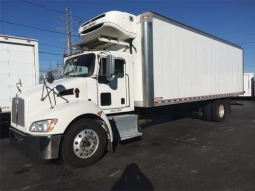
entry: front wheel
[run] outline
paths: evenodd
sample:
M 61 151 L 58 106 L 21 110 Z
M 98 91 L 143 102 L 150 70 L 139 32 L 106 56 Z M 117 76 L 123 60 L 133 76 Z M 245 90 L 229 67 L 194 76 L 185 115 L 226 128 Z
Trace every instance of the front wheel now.
M 69 165 L 80 168 L 83 167 L 88 166 L 94 163 L 99 160 L 103 153 L 105 149 L 106 145 L 106 134 L 103 128 L 96 122 L 90 119 L 81 119 L 73 124 L 67 132 L 64 138 L 61 150 L 62 157 L 63 161 Z

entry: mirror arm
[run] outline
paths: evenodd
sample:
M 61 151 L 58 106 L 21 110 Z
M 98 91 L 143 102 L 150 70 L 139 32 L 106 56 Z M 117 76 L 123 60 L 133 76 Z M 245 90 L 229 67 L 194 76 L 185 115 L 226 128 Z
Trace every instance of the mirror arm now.
M 51 99 L 49 94 L 50 94 L 51 91 L 54 91 L 54 90 L 50 88 L 46 85 L 46 82 L 43 86 L 43 92 L 44 90 L 44 85 L 47 93 L 46 96 L 41 98 L 41 101 L 43 101 L 47 98 L 45 97 L 49 97 L 49 99 L 51 107 L 50 109 L 51 109 L 55 108 L 53 107 Z M 54 97 L 55 105 L 54 105 L 55 107 L 56 103 L 55 95 L 52 97 Z M 48 88 L 49 89 L 51 90 L 49 92 Z
M 56 95 L 66 101 L 66 103 L 68 103 L 70 102 L 59 93 L 56 93 L 53 88 L 53 93 L 56 94 L 58 94 Z
M 45 78 L 44 81 L 42 93 L 41 101 L 43 101 L 48 97 L 50 102 L 51 108 L 49 109 L 54 109 L 54 107 L 56 104 L 56 99 L 55 95 L 59 96 L 61 98 L 67 102 L 65 103 L 69 103 L 69 101 L 54 90 L 54 88 L 51 88 L 47 86 Z M 51 91 L 53 93 L 54 101 L 54 106 L 51 100 L 50 95 Z M 43 97 L 44 91 L 45 88 L 47 93 L 45 96 L 46 97 Z

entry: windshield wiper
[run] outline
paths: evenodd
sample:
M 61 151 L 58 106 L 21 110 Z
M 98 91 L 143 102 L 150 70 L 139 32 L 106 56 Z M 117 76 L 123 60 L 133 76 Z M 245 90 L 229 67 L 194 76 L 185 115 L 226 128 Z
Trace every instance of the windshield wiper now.
M 65 73 L 63 77 L 64 77 L 69 74 L 75 71 L 72 71 L 74 70 L 70 71 L 66 73 Z
M 74 72 L 76 67 L 75 66 L 72 70 L 64 74 L 63 77 L 64 77 L 69 74 Z

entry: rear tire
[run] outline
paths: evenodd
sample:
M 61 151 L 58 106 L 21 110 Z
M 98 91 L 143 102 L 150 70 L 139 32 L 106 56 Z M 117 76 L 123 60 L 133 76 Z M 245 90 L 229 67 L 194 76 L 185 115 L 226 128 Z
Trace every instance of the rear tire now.
M 208 104 L 204 106 L 204 116 L 207 121 L 212 121 L 212 117 L 211 113 L 212 107 L 212 103 L 208 103 Z
M 225 116 L 225 107 L 223 101 L 219 100 L 217 100 L 213 102 L 212 107 L 211 113 L 212 117 L 212 120 L 216 122 L 220 122 L 224 120 Z
M 65 135 L 62 146 L 61 151 L 63 161 L 67 164 L 71 166 L 80 168 L 85 167 L 91 165 L 99 160 L 103 153 L 106 147 L 106 134 L 103 128 L 96 122 L 90 119 L 81 119 L 73 124 L 70 128 Z

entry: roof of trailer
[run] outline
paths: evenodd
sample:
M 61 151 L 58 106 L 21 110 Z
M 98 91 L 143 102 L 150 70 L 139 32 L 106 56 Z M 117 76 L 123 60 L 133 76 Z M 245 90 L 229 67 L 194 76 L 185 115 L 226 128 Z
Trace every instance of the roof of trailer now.
M 198 29 L 187 25 L 177 21 L 169 18 L 167 17 L 152 11 L 148 11 L 148 12 L 145 12 L 141 14 L 145 14 L 149 12 L 153 14 L 154 14 L 167 19 L 183 26 L 194 30 L 195 31 L 199 32 L 200 34 L 204 34 L 205 36 L 209 36 L 213 38 L 217 39 L 228 44 L 238 48 L 242 49 L 244 48 L 240 46 L 231 42 L 227 41 L 223 39 L 210 34 L 202 31 Z
M 20 37 L 12 36 L 0 34 L 0 37 L 7 38 L 18 39 L 23 40 L 27 40 L 39 42 L 37 41 L 39 40 L 26 38 Z

